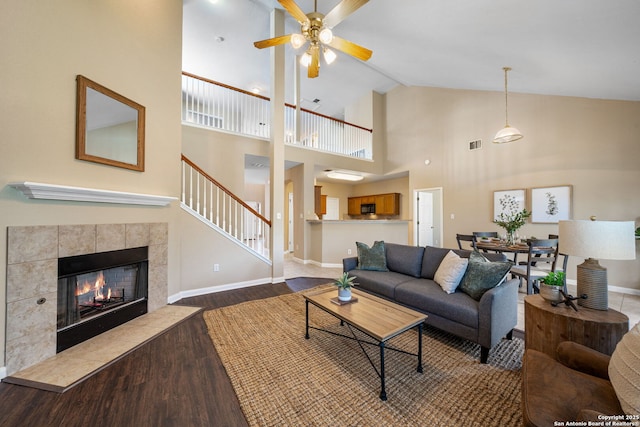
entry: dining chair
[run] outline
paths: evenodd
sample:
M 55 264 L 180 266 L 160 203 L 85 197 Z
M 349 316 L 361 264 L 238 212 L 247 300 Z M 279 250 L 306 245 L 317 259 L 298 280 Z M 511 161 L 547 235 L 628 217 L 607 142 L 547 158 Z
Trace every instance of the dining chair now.
M 567 271 L 567 267 L 569 256 L 569 254 L 558 252 L 557 255 L 556 267 L 556 271 L 562 271 L 565 273 L 564 280 L 564 292 L 567 293 L 566 277 Z M 549 234 L 548 237 L 550 239 L 559 239 L 559 235 Z M 562 257 L 562 265 L 560 269 L 559 265 L 560 257 Z M 559 240 L 558 242 L 558 248 L 559 246 Z
M 556 266 L 558 255 L 558 239 L 527 239 L 528 246 L 527 261 L 512 267 L 510 271 L 513 277 L 518 277 L 522 283 L 525 279 L 527 284 L 527 294 L 531 294 L 537 291 L 537 285 L 534 289 L 534 283 L 543 278 L 551 271 L 556 271 Z
M 476 238 L 474 235 L 456 234 L 456 239 L 460 250 L 461 249 L 470 249 L 468 248 L 463 248 L 462 243 L 463 242 L 470 242 L 471 249 L 476 250 L 477 250 L 476 243 Z
M 498 232 L 494 231 L 490 232 L 474 232 L 472 233 L 476 238 L 481 237 L 489 237 L 498 238 Z
M 476 241 L 477 240 L 484 237 L 489 238 L 498 238 L 498 232 L 493 231 L 495 232 L 475 232 L 471 233 L 476 237 Z M 486 249 L 482 249 L 483 252 L 490 252 L 489 250 Z M 491 251 L 491 252 L 495 252 L 496 251 Z

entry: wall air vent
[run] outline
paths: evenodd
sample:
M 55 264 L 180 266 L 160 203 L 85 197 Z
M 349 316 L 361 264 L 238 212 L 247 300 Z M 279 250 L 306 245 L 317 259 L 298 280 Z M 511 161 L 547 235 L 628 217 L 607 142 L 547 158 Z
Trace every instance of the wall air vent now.
M 470 141 L 469 144 L 469 150 L 474 150 L 483 148 L 482 147 L 482 140 L 478 139 L 479 140 Z

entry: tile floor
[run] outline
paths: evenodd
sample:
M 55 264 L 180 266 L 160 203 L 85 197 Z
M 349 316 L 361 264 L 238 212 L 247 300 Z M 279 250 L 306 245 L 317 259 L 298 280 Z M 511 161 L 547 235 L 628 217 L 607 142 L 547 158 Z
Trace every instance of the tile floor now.
M 311 264 L 304 264 L 293 259 L 290 255 L 286 255 L 284 265 L 284 274 L 285 278 L 303 277 L 317 277 L 334 278 L 339 276 L 343 273 L 341 268 L 326 268 Z M 636 323 L 640 322 L 640 296 L 613 292 L 609 292 L 609 307 L 623 313 L 628 316 L 630 330 Z M 527 293 L 520 293 L 518 307 L 518 320 L 517 329 L 524 331 L 524 298 Z M 576 294 L 575 286 L 568 285 L 569 291 L 572 295 Z

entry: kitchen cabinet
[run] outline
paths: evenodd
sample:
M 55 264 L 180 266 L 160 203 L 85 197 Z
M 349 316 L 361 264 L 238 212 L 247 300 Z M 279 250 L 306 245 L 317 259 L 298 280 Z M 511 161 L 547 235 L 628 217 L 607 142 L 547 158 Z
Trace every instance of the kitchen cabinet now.
M 361 198 L 359 197 L 350 197 L 352 198 L 348 198 L 348 215 L 360 215 L 361 211 L 360 207 L 361 203 Z
M 382 194 L 366 196 L 352 197 L 348 198 L 348 215 L 355 216 L 361 216 L 361 204 L 376 204 L 376 215 L 396 216 L 400 214 L 400 193 L 388 193 L 386 194 Z
M 375 195 L 376 213 L 378 215 L 399 215 L 400 205 L 400 193 L 388 193 L 390 194 Z
M 326 214 L 326 195 L 321 195 L 321 190 L 322 186 L 314 186 L 314 212 L 321 220 L 322 216 Z

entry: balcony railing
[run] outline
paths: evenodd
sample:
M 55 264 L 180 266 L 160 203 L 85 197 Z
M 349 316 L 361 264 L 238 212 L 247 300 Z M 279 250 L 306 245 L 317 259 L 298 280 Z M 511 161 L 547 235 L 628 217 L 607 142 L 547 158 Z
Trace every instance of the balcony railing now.
M 183 154 L 182 159 L 182 181 L 181 202 L 201 219 L 217 228 L 230 238 L 240 244 L 249 249 L 267 261 L 270 259 L 270 240 L 271 222 L 260 213 L 239 198 L 211 177 Z
M 271 135 L 270 98 L 255 94 L 191 74 L 183 72 L 182 79 L 182 122 L 249 136 L 269 139 Z M 372 159 L 372 130 L 326 116 L 304 109 L 300 109 L 300 136 L 296 139 L 296 107 L 287 103 L 285 107 L 285 143 L 315 149 L 321 151 L 365 159 Z

